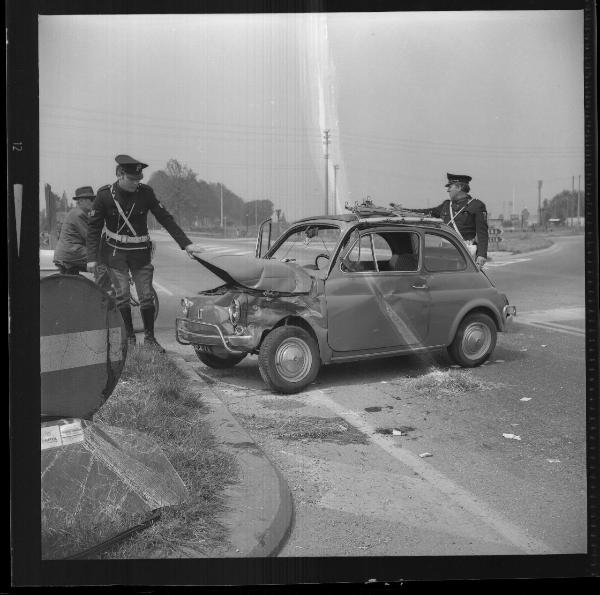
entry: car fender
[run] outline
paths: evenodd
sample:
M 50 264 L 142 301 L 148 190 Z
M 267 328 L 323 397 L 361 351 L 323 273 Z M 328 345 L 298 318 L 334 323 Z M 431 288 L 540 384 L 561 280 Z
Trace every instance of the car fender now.
M 312 334 L 316 339 L 318 346 L 321 362 L 325 364 L 330 362 L 332 353 L 327 341 L 327 328 L 326 319 L 324 315 L 325 309 L 324 299 L 322 295 L 312 300 L 302 298 L 305 296 L 286 300 L 285 306 L 280 308 L 275 307 L 271 311 L 269 319 L 262 334 L 261 343 L 269 332 L 278 327 L 286 325 L 295 325 L 304 328 Z M 298 301 L 296 304 L 290 303 Z
M 474 311 L 483 311 L 491 316 L 496 325 L 497 330 L 500 332 L 504 331 L 505 326 L 498 308 L 489 300 L 478 299 L 470 301 L 461 308 L 455 317 L 449 332 L 447 342 L 448 346 L 453 341 L 459 326 L 459 325 L 466 315 Z

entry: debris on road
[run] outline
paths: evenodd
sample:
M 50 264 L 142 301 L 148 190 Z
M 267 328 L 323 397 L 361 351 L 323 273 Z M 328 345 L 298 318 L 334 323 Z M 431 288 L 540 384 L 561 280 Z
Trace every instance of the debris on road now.
M 394 429 L 393 428 L 392 433 L 393 435 L 402 436 L 403 434 L 400 430 Z
M 528 352 L 528 348 L 524 347 L 523 347 L 519 349 L 521 350 L 520 351 L 526 352 L 527 350 Z
M 522 401 L 527 402 L 525 401 L 529 401 L 532 399 L 529 397 L 524 397 L 519 400 Z
M 510 433 L 502 433 L 503 437 L 508 439 L 512 439 L 520 441 L 521 439 L 521 437 L 517 435 Z
M 542 343 L 541 347 L 547 347 L 547 345 L 543 344 Z
M 425 452 L 418 455 L 420 456 L 418 457 L 425 458 L 434 456 L 432 454 L 428 452 Z
M 547 462 L 552 463 L 560 463 L 560 460 L 558 459 L 546 459 Z
M 502 359 L 498 359 L 493 361 L 495 362 L 493 363 L 503 363 L 506 361 Z

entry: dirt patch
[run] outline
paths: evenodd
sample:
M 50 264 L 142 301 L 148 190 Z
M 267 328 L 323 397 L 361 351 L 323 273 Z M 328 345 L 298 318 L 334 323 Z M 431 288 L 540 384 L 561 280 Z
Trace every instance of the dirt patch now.
M 287 419 L 273 418 L 240 414 L 238 417 L 247 430 L 265 432 L 270 436 L 282 440 L 318 440 L 334 442 L 341 444 L 365 444 L 369 441 L 365 435 L 341 418 L 325 418 L 309 416 L 299 417 L 291 417 Z

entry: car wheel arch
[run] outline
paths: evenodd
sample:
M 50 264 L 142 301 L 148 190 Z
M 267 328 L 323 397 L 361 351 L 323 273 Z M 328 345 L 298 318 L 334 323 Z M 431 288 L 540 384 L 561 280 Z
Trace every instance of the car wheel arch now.
M 485 314 L 491 318 L 495 324 L 497 332 L 503 332 L 503 327 L 501 324 L 498 311 L 497 313 L 494 307 L 487 304 L 479 304 L 475 305 L 469 305 L 461 310 L 454 320 L 448 340 L 448 345 L 453 341 L 460 325 L 466 316 L 476 313 L 480 313 Z
M 323 342 L 320 338 L 319 335 L 310 323 L 304 318 L 294 315 L 288 315 L 279 320 L 277 323 L 270 328 L 263 331 L 257 350 L 260 350 L 260 347 L 269 333 L 273 331 L 274 329 L 285 326 L 297 326 L 308 332 L 318 345 L 321 359 L 324 362 Z

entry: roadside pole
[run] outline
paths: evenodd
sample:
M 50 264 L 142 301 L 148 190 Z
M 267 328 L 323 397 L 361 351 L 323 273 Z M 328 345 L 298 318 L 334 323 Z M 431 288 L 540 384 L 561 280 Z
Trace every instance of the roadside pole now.
M 541 190 L 543 182 L 542 180 L 538 180 L 538 229 L 540 229 L 542 225 L 542 220 L 541 201 Z

